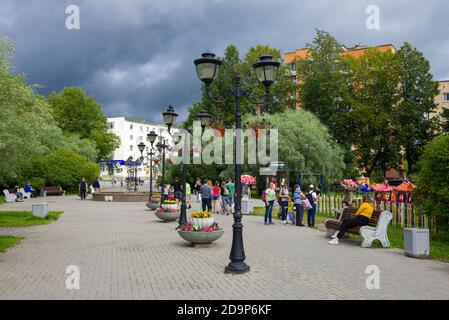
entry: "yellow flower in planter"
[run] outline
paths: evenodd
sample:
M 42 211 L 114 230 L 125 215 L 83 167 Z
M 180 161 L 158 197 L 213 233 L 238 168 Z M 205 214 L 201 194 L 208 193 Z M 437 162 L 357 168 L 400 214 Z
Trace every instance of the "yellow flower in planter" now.
M 212 216 L 210 212 L 204 211 L 199 211 L 197 212 L 192 212 L 192 218 L 210 218 Z

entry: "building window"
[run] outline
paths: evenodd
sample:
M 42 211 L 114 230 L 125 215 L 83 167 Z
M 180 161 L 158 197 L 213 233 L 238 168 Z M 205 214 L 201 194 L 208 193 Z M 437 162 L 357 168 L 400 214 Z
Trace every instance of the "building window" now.
M 114 122 L 110 122 L 108 123 L 109 129 L 114 129 Z
M 133 140 L 133 135 L 130 135 L 130 140 Z
M 133 129 L 133 125 L 131 123 L 130 127 L 131 131 Z
M 443 93 L 443 101 L 445 102 L 449 102 L 449 93 Z
M 146 130 L 148 134 L 150 128 L 148 127 L 146 127 Z
M 140 131 L 143 132 L 143 126 L 140 126 Z
M 130 151 L 133 151 L 133 145 L 130 145 Z

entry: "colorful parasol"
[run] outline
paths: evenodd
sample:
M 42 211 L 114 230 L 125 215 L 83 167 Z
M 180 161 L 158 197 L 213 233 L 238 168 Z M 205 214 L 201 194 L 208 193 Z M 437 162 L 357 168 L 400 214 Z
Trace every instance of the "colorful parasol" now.
M 394 187 L 395 190 L 401 192 L 412 192 L 416 187 L 415 185 L 407 181 L 406 181 L 397 187 Z
M 390 192 L 394 190 L 394 187 L 392 187 L 386 184 L 387 183 L 382 183 L 382 184 L 375 186 L 377 185 L 371 185 L 371 188 L 376 192 Z
M 241 182 L 248 185 L 252 185 L 256 184 L 256 179 L 253 177 L 249 175 L 242 175 L 241 178 Z
M 340 182 L 341 186 L 347 190 L 352 191 L 356 191 L 358 189 L 359 185 L 354 181 L 350 179 L 346 179 Z

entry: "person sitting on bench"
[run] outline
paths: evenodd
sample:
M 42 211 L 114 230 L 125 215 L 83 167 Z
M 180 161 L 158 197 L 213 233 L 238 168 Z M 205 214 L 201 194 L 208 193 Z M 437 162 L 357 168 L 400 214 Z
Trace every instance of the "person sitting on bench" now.
M 371 198 L 370 198 L 369 194 L 365 193 L 362 197 L 363 202 L 360 207 L 355 214 L 355 217 L 351 219 L 345 220 L 342 224 L 339 231 L 332 236 L 333 239 L 328 243 L 331 245 L 339 245 L 339 240 L 343 237 L 347 230 L 354 228 L 368 225 L 374 211 L 374 207 L 373 207 Z

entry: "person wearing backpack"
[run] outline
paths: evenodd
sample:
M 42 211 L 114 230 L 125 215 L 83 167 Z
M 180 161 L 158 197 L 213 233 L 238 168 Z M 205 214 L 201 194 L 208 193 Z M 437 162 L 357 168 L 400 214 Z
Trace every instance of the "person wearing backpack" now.
M 309 190 L 309 191 L 306 196 L 309 201 L 312 208 L 309 209 L 307 213 L 308 228 L 309 227 L 314 227 L 315 225 L 316 205 L 317 195 L 315 191 L 314 185 L 310 185 Z

